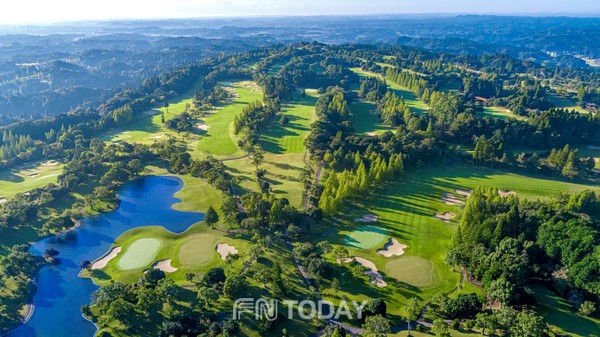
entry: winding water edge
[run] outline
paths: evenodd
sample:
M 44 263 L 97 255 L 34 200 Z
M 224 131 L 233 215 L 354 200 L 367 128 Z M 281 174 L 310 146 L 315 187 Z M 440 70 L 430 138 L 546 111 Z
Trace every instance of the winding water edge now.
M 176 211 L 171 207 L 181 200 L 173 197 L 183 186 L 182 180 L 174 177 L 151 176 L 137 179 L 124 185 L 119 193 L 119 207 L 111 212 L 87 217 L 80 220 L 80 225 L 73 229 L 75 239 L 70 241 L 59 240 L 55 235 L 34 243 L 30 249 L 32 253 L 41 256 L 46 248 L 53 247 L 60 252 L 58 264 L 41 267 L 36 279 L 37 291 L 33 298 L 32 312 L 28 320 L 22 325 L 4 335 L 10 337 L 92 337 L 97 330 L 94 324 L 82 316 L 80 309 L 82 305 L 91 303 L 91 294 L 98 288 L 91 279 L 79 277 L 81 260 L 93 260 L 102 256 L 109 250 L 115 239 L 129 229 L 150 226 L 161 226 L 172 232 L 181 233 L 195 223 L 203 220 L 204 215 L 200 213 Z

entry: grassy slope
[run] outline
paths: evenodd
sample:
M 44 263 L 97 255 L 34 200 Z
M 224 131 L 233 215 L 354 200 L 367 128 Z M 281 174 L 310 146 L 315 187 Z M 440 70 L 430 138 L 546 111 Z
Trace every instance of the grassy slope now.
M 545 316 L 550 325 L 552 330 L 563 333 L 567 333 L 573 336 L 579 336 L 596 337 L 600 336 L 600 320 L 595 318 L 585 317 L 575 313 L 575 309 L 565 300 L 545 288 L 540 286 L 535 288 L 536 298 L 538 302 L 538 311 Z
M 260 166 L 267 171 L 265 178 L 269 181 L 273 193 L 279 197 L 287 197 L 293 206 L 300 206 L 302 199 L 303 185 L 300 179 L 301 170 L 305 166 L 304 162 L 305 154 L 304 140 L 309 132 L 310 125 L 315 119 L 314 105 L 317 97 L 315 90 L 307 90 L 307 95 L 304 99 L 298 94 L 291 103 L 284 105 L 281 114 L 288 117 L 290 121 L 286 126 L 282 126 L 278 121 L 273 121 L 270 127 L 266 129 L 259 142 L 265 151 L 264 163 Z M 254 173 L 255 169 L 249 158 L 224 162 L 232 174 L 238 177 L 242 192 L 260 190 Z
M 254 82 L 248 81 L 225 83 L 232 88 L 236 95 L 232 103 L 218 109 L 204 121 L 209 127 L 206 133 L 198 143 L 198 149 L 203 152 L 208 152 L 214 155 L 232 157 L 243 155 L 243 151 L 236 146 L 237 138 L 233 133 L 233 123 L 235 116 L 240 114 L 245 106 L 254 101 L 262 99 L 262 95 L 259 88 Z
M 501 189 L 516 191 L 518 195 L 533 198 L 540 198 L 554 195 L 562 191 L 579 191 L 599 187 L 581 185 L 473 167 L 456 165 L 452 167 L 428 168 L 408 173 L 400 182 L 390 184 L 385 191 L 377 192 L 374 197 L 358 201 L 346 209 L 345 215 L 313 230 L 317 241 L 327 240 L 335 244 L 343 244 L 347 234 L 366 224 L 352 222 L 354 218 L 372 213 L 379 216 L 379 221 L 375 225 L 387 231 L 390 236 L 409 246 L 404 256 L 419 256 L 431 261 L 433 268 L 433 279 L 428 287 L 415 287 L 408 284 L 395 281 L 390 276 L 396 273 L 411 273 L 410 269 L 400 270 L 386 270 L 386 264 L 391 261 L 402 260 L 403 256 L 387 258 L 377 254 L 378 247 L 367 250 L 360 250 L 346 245 L 352 255 L 363 257 L 373 261 L 382 273 L 389 284 L 386 288 L 369 289 L 367 282 L 350 277 L 342 288 L 344 291 L 334 297 L 330 291 L 326 292 L 331 300 L 338 300 L 343 295 L 356 299 L 380 296 L 384 298 L 388 304 L 388 311 L 392 313 L 392 318 L 399 321 L 400 308 L 407 298 L 414 296 L 425 299 L 440 291 L 451 291 L 459 282 L 459 274 L 451 272 L 450 268 L 443 263 L 443 259 L 449 245 L 451 236 L 457 225 L 460 218 L 461 207 L 446 205 L 439 200 L 444 193 L 454 193 L 455 188 L 473 188 L 480 185 L 495 186 Z M 445 223 L 432 217 L 434 213 L 453 212 L 459 215 L 450 223 Z
M 358 134 L 363 134 L 372 133 L 377 133 L 388 130 L 394 129 L 382 123 L 376 112 L 377 107 L 374 103 L 365 101 L 352 102 L 350 107 L 352 112 L 350 119 Z M 424 113 L 428 110 L 428 106 L 423 102 L 417 98 L 413 92 L 390 81 L 387 81 L 388 86 L 397 96 L 402 97 L 413 112 L 418 113 Z M 352 68 L 350 69 L 362 78 L 369 77 L 377 77 L 382 78 L 382 76 L 373 72 L 365 71 L 359 68 Z M 352 91 L 358 93 L 358 86 L 355 86 Z
M 526 118 L 525 117 L 516 115 L 513 113 L 508 109 L 500 107 L 484 107 L 484 110 L 482 114 L 485 116 L 497 118 L 501 119 L 514 118 L 520 120 L 525 120 Z
M 26 192 L 38 188 L 40 188 L 48 184 L 57 182 L 57 177 L 62 173 L 63 165 L 61 164 L 54 166 L 43 165 L 44 163 L 40 162 L 24 166 L 17 170 L 8 170 L 8 169 L 0 171 L 0 199 L 12 199 L 16 194 Z
M 548 95 L 548 99 L 558 108 L 565 108 L 571 110 L 573 109 L 581 113 L 589 113 L 589 111 L 588 111 L 583 108 L 579 106 L 572 100 L 570 98 L 564 97 L 554 93 L 549 93 Z

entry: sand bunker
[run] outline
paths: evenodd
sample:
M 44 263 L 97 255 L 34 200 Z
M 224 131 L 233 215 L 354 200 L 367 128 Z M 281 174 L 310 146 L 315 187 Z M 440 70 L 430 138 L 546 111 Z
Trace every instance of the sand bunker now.
M 91 268 L 92 270 L 101 269 L 105 267 L 109 261 L 110 261 L 114 258 L 121 252 L 122 248 L 120 247 L 116 247 L 113 249 L 106 255 L 92 264 Z
M 144 111 L 144 115 L 155 115 L 159 113 L 159 111 L 155 110 L 150 110 L 145 112 Z
M 56 161 L 49 161 L 42 163 L 42 166 L 57 166 L 59 163 Z
M 373 214 L 370 214 L 366 215 L 362 216 L 364 217 L 354 219 L 354 222 L 364 222 L 368 223 L 373 222 L 377 222 L 378 218 L 378 216 Z
M 343 260 L 343 263 L 346 263 L 354 261 L 368 269 L 365 273 L 367 275 L 372 276 L 371 283 L 379 287 L 386 287 L 388 283 L 384 281 L 382 275 L 379 273 L 377 268 L 373 262 L 364 258 L 360 257 L 353 257 L 351 258 L 347 258 Z M 340 260 L 337 261 L 340 262 Z
M 507 197 L 511 195 L 516 195 L 516 192 L 508 190 L 506 191 L 498 190 L 498 194 L 502 197 Z
M 206 124 L 197 124 L 195 127 L 199 130 L 204 131 L 208 130 L 209 126 Z
M 401 244 L 395 239 L 390 239 L 388 243 L 385 244 L 383 249 L 376 251 L 380 254 L 386 257 L 396 256 L 400 256 L 404 254 L 404 249 L 408 247 L 407 245 Z
M 4 198 L 0 198 L 0 205 L 2 203 L 6 203 L 8 200 Z
M 163 137 L 163 135 L 157 135 L 149 137 L 149 139 L 159 139 Z
M 216 250 L 220 255 L 222 260 L 226 260 L 226 258 L 229 254 L 233 255 L 238 253 L 237 248 L 236 250 L 234 246 L 231 246 L 225 243 L 221 243 L 216 245 Z
M 374 132 L 369 132 L 365 134 L 368 136 L 369 136 L 373 137 L 378 135 Z
M 35 174 L 31 174 L 27 175 L 31 178 L 34 178 L 40 175 L 37 173 L 33 173 Z
M 465 197 L 468 198 L 471 196 L 472 192 L 472 190 L 460 189 L 455 189 L 456 193 Z
M 434 215 L 433 217 L 441 220 L 445 222 L 450 222 L 450 220 L 456 217 L 456 214 L 451 212 L 445 212 L 447 213 L 439 214 L 439 213 Z
M 449 193 L 445 193 L 441 198 L 440 200 L 446 204 L 449 205 L 463 205 L 466 203 L 455 196 Z
M 171 265 L 172 259 L 165 259 L 167 260 L 162 260 L 157 262 L 153 265 L 153 269 L 157 269 L 169 273 L 177 271 L 178 269 L 172 266 Z

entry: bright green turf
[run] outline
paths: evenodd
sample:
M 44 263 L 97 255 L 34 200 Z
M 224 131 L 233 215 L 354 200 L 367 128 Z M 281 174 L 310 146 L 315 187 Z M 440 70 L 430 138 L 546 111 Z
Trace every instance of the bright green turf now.
M 0 171 L 0 199 L 12 199 L 16 194 L 30 191 L 37 188 L 40 188 L 48 184 L 57 182 L 57 177 L 62 173 L 63 165 L 59 164 L 55 166 L 43 165 L 47 162 L 41 162 L 21 167 L 19 170 L 10 170 L 6 169 Z
M 447 292 L 455 289 L 460 279 L 460 274 L 444 264 L 444 257 L 449 247 L 452 235 L 456 228 L 461 215 L 461 207 L 444 204 L 440 199 L 444 193 L 455 193 L 456 188 L 471 189 L 481 185 L 498 187 L 499 189 L 515 191 L 520 197 L 541 198 L 555 195 L 561 192 L 574 192 L 593 188 L 600 191 L 596 184 L 584 185 L 516 174 L 457 164 L 453 166 L 424 168 L 406 173 L 405 177 L 398 182 L 388 184 L 385 190 L 376 192 L 375 196 L 357 200 L 345 209 L 345 214 L 324 224 L 311 228 L 316 242 L 326 240 L 335 245 L 345 245 L 352 256 L 359 256 L 374 262 L 388 283 L 388 287 L 371 290 L 366 280 L 349 279 L 337 296 L 333 296 L 331 292 L 326 292 L 325 297 L 334 301 L 344 295 L 354 299 L 381 297 L 388 303 L 388 311 L 393 315 L 401 314 L 401 309 L 407 299 L 414 296 L 424 300 L 441 291 Z M 376 253 L 383 245 L 367 249 L 359 249 L 348 245 L 345 240 L 347 234 L 364 226 L 353 221 L 357 217 L 361 217 L 367 214 L 376 214 L 379 220 L 371 225 L 386 231 L 388 237 L 395 238 L 401 243 L 408 246 L 403 256 L 388 258 Z M 417 287 L 396 279 L 417 280 L 423 277 L 421 267 L 414 269 L 408 268 L 398 269 L 402 259 L 416 256 L 432 263 L 432 281 L 426 286 Z M 433 217 L 434 213 L 455 212 L 458 216 L 451 223 L 445 223 Z
M 571 99 L 570 98 L 561 96 L 555 93 L 549 93 L 548 98 L 557 108 L 561 108 L 571 110 L 575 110 L 581 113 L 589 113 L 589 111 L 588 111 L 583 108 L 579 106 Z
M 202 233 L 187 236 L 180 245 L 177 255 L 181 265 L 190 266 L 201 264 L 203 264 L 211 260 L 214 254 L 218 254 L 215 249 L 217 243 L 217 237 L 210 234 Z
M 481 113 L 485 116 L 497 118 L 502 119 L 513 118 L 521 120 L 525 120 L 525 117 L 516 115 L 513 113 L 508 109 L 500 107 L 484 107 L 483 109 L 483 113 Z
M 129 246 L 126 249 L 125 253 L 120 258 L 118 262 L 118 267 L 123 270 L 133 270 L 143 268 L 148 266 L 153 262 L 156 255 L 157 255 L 163 244 L 162 240 L 154 238 L 142 238 L 135 241 Z
M 538 311 L 545 316 L 547 321 L 551 327 L 551 330 L 557 330 L 563 333 L 567 333 L 571 336 L 577 336 L 596 337 L 600 336 L 600 319 L 587 317 L 577 314 L 575 309 L 567 301 L 543 287 L 538 286 L 534 288 L 535 295 L 538 302 Z
M 285 116 L 289 118 L 289 124 L 283 125 L 278 121 L 274 121 L 265 131 L 261 138 L 260 144 L 265 151 L 277 154 L 305 153 L 304 141 L 310 131 L 310 125 L 315 119 L 315 105 L 317 98 L 317 94 L 315 90 L 306 90 L 307 95 L 303 98 L 300 94 L 295 94 L 293 101 L 284 105 L 280 116 Z
M 358 228 L 351 232 L 347 234 L 344 239 L 344 244 L 348 246 L 360 249 L 370 249 L 376 247 L 382 246 L 388 240 L 387 231 L 378 227 L 375 225 L 372 226 L 370 225 Z
M 205 122 L 209 127 L 205 135 L 204 134 L 198 143 L 198 149 L 203 152 L 208 152 L 214 155 L 223 156 L 243 154 L 242 150 L 237 147 L 237 138 L 233 132 L 233 124 L 235 116 L 242 113 L 242 109 L 250 103 L 257 100 L 261 100 L 262 94 L 259 87 L 254 82 L 248 81 L 240 81 L 242 82 L 224 83 L 232 88 L 236 95 L 232 103 L 218 109 L 207 118 Z
M 416 256 L 408 256 L 389 261 L 385 266 L 386 275 L 413 286 L 420 287 L 427 287 L 433 285 L 435 280 L 435 271 L 433 265 L 429 260 Z
M 356 102 L 353 102 L 350 106 L 351 112 L 350 121 L 358 134 L 367 134 L 372 135 L 388 130 L 393 130 L 393 128 L 383 123 L 376 111 L 376 106 L 374 103 L 363 101 Z

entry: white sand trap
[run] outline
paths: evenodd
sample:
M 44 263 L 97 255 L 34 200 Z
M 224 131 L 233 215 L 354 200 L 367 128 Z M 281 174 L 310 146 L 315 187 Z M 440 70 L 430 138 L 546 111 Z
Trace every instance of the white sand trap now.
M 379 287 L 386 287 L 388 283 L 384 281 L 382 275 L 379 273 L 377 268 L 373 262 L 364 258 L 360 257 L 353 257 L 349 258 L 343 259 L 343 263 L 346 263 L 354 261 L 368 269 L 365 273 L 366 275 L 373 276 L 371 283 Z M 340 260 L 337 261 L 340 262 Z
M 159 111 L 155 110 L 150 110 L 145 112 L 144 111 L 144 115 L 155 115 L 159 113 Z
M 401 244 L 395 239 L 390 239 L 388 243 L 385 244 L 383 249 L 377 251 L 377 254 L 378 253 L 386 257 L 396 256 L 400 256 L 404 254 L 404 249 L 408 247 L 407 245 Z
M 33 173 L 35 174 L 31 174 L 27 175 L 31 178 L 34 178 L 40 175 L 37 173 Z
M 55 161 L 49 161 L 42 163 L 42 166 L 57 166 L 59 163 Z
M 472 190 L 460 189 L 455 189 L 456 193 L 465 197 L 468 198 L 471 196 L 472 192 Z
M 231 246 L 225 243 L 221 243 L 216 245 L 216 250 L 220 255 L 222 260 L 226 260 L 227 255 L 233 255 L 238 253 L 237 248 L 236 250 L 234 246 Z
M 368 136 L 369 136 L 373 137 L 378 135 L 374 132 L 369 132 L 365 134 Z
M 106 255 L 92 264 L 91 269 L 93 270 L 100 269 L 104 268 L 107 264 L 107 263 L 113 259 L 121 252 L 122 248 L 120 247 L 116 247 L 113 249 Z
M 598 146 L 588 145 L 587 148 L 593 150 L 600 150 L 600 146 Z
M 508 190 L 506 191 L 498 190 L 498 194 L 502 197 L 507 197 L 511 195 L 516 195 L 516 192 Z
M 447 213 L 439 214 L 439 213 L 434 215 L 433 217 L 441 220 L 445 222 L 450 222 L 450 220 L 456 217 L 456 214 L 451 212 L 445 212 Z
M 4 198 L 0 198 L 0 204 L 5 203 L 8 201 L 8 200 Z
M 354 222 L 367 222 L 365 223 L 377 222 L 378 218 L 378 216 L 373 214 L 369 214 L 367 215 L 362 216 L 364 217 L 354 219 Z
M 153 136 L 150 136 L 149 139 L 159 139 L 163 137 L 163 135 L 157 135 Z
M 463 205 L 466 203 L 455 196 L 449 193 L 445 193 L 441 198 L 440 200 L 446 204 L 449 205 Z
M 154 269 L 162 270 L 164 272 L 171 273 L 177 271 L 178 269 L 172 266 L 171 265 L 172 259 L 165 259 L 167 260 L 162 260 L 155 263 L 153 266 Z
M 206 124 L 197 124 L 195 127 L 199 130 L 205 131 L 208 130 L 209 126 Z

